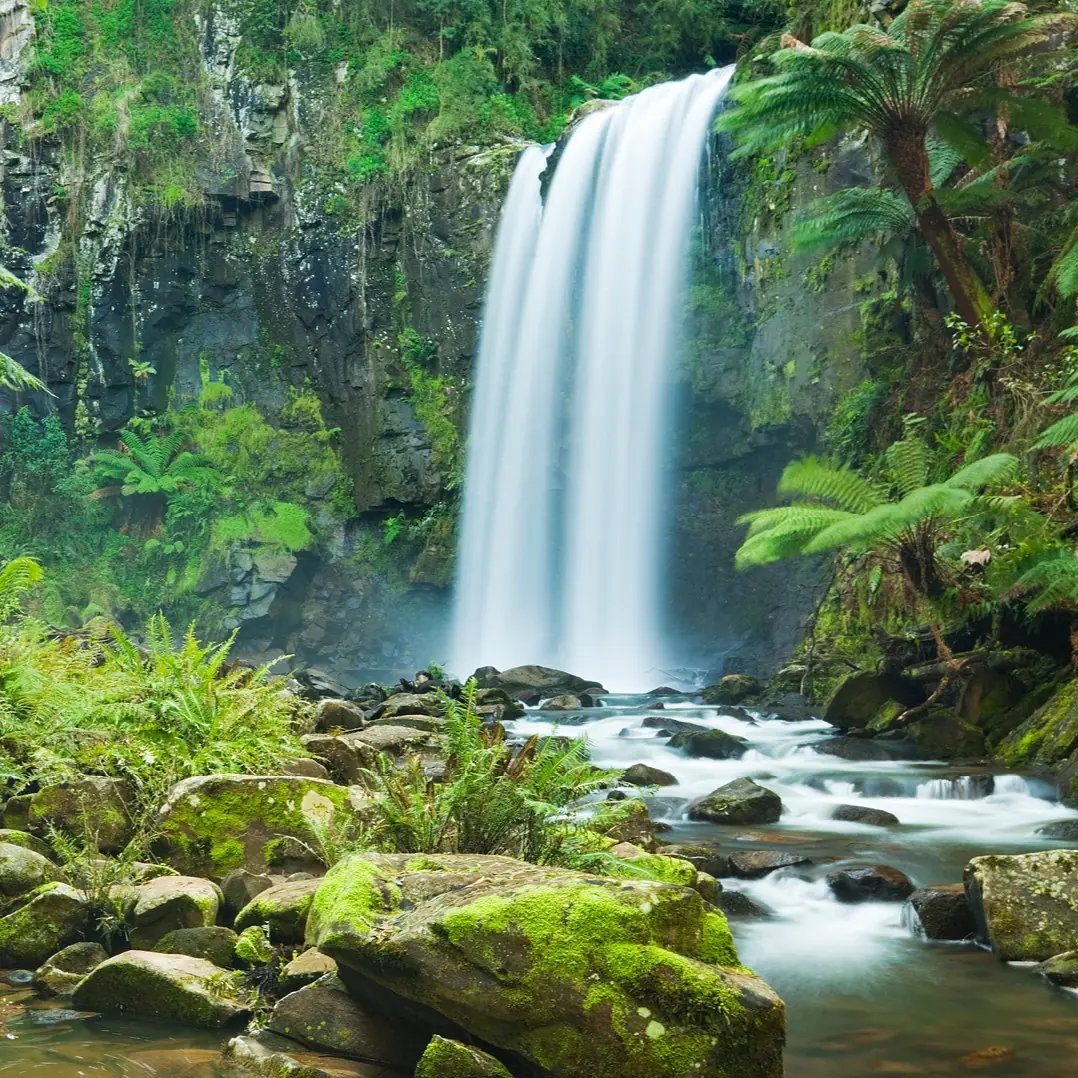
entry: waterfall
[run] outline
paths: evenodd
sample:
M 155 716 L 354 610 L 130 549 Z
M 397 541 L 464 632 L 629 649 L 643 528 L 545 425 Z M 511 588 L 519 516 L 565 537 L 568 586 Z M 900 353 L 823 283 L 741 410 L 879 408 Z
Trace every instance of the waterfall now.
M 668 385 L 678 357 L 688 278 L 688 254 L 701 160 L 714 111 L 733 73 L 729 68 L 648 89 L 588 116 L 575 128 L 559 158 L 544 202 L 539 193 L 546 151 L 531 147 L 518 163 L 500 221 L 482 326 L 470 431 L 458 566 L 452 669 L 464 677 L 479 664 L 507 667 L 529 662 L 563 667 L 623 691 L 650 687 L 665 659 L 661 628 L 661 579 L 666 510 L 664 467 L 669 455 Z

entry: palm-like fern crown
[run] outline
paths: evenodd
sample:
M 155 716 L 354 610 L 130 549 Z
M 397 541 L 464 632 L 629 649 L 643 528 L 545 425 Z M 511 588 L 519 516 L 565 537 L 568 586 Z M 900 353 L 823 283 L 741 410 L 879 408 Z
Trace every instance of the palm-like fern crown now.
M 791 37 L 783 38 L 783 48 L 771 57 L 779 72 L 735 88 L 730 95 L 739 106 L 719 116 L 719 127 L 739 134 L 740 154 L 764 151 L 797 139 L 826 137 L 845 126 L 859 125 L 884 138 L 898 132 L 924 135 L 939 113 L 976 89 L 994 93 L 992 77 L 1003 64 L 1027 53 L 1059 31 L 1076 26 L 1075 16 L 1063 12 L 1031 16 L 1023 4 L 1000 0 L 913 0 L 885 31 L 875 26 L 856 25 L 842 32 L 826 32 L 807 45 Z
M 811 456 L 788 464 L 779 482 L 779 494 L 795 499 L 793 504 L 749 513 L 738 520 L 750 526 L 745 540 L 734 557 L 738 568 L 766 564 L 785 558 L 843 548 L 859 553 L 879 546 L 900 545 L 921 523 L 953 520 L 972 509 L 981 492 L 997 487 L 1013 475 L 1019 462 L 1011 454 L 994 454 L 962 467 L 941 482 L 930 482 L 931 456 L 926 443 L 914 433 L 891 445 L 885 455 L 888 489 L 851 470 Z M 993 504 L 996 509 L 1003 507 L 997 498 Z
M 1033 449 L 1068 447 L 1072 453 L 1078 448 L 1078 412 L 1073 412 L 1047 427 L 1034 444 Z M 1043 401 L 1044 405 L 1073 404 L 1078 398 L 1078 374 L 1071 374 L 1060 389 L 1048 395 Z
M 202 458 L 191 452 L 177 453 L 183 439 L 181 431 L 164 436 L 141 438 L 135 433 L 124 429 L 119 435 L 126 452 L 100 451 L 93 454 L 94 463 L 104 476 L 122 482 L 122 491 L 125 495 L 142 494 L 174 493 L 184 485 L 207 486 L 220 478 L 215 469 L 205 463 Z

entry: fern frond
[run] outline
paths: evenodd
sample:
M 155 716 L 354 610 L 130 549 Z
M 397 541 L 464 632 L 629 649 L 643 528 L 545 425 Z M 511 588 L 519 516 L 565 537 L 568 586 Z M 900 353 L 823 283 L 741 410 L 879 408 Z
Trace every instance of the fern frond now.
M 1032 446 L 1036 450 L 1072 445 L 1078 441 L 1078 413 L 1073 413 L 1051 425 L 1044 431 Z
M 928 447 L 920 437 L 911 436 L 895 442 L 886 450 L 885 457 L 892 480 L 900 493 L 904 496 L 928 483 L 930 456 Z
M 813 201 L 807 205 L 795 223 L 792 232 L 792 248 L 797 251 L 836 246 L 876 234 L 892 234 L 907 235 L 914 226 L 914 219 L 907 200 L 884 188 L 850 188 Z
M 1019 463 L 1018 458 L 1012 454 L 1001 453 L 990 455 L 970 463 L 961 468 L 944 481 L 944 485 L 950 487 L 958 487 L 973 491 L 999 485 L 1012 479 L 1017 471 Z
M 778 493 L 784 496 L 809 497 L 832 503 L 842 510 L 855 513 L 865 512 L 881 502 L 884 496 L 877 486 L 851 469 L 843 466 L 836 466 L 815 456 L 808 456 L 792 462 L 785 468 L 778 485 Z
M 40 564 L 31 557 L 17 557 L 7 562 L 0 571 L 0 621 L 5 621 L 20 609 L 23 595 L 41 581 L 44 575 Z

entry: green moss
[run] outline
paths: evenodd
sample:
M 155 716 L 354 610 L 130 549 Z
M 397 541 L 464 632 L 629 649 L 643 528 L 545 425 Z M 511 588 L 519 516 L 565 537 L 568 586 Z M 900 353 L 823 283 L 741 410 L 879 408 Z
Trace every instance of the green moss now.
M 307 921 L 306 944 L 328 953 L 351 946 L 363 946 L 367 935 L 381 918 L 399 908 L 401 899 L 400 888 L 383 880 L 379 871 L 371 861 L 360 855 L 347 858 L 330 869 L 312 902 Z
M 234 956 L 241 964 L 251 967 L 257 967 L 266 965 L 274 959 L 276 953 L 263 927 L 259 925 L 251 925 L 243 930 L 239 935 L 234 945 Z
M 1054 766 L 1068 759 L 1078 748 L 1078 679 L 1065 684 L 1046 704 L 1025 722 L 1001 741 L 994 754 L 997 760 L 1007 766 Z
M 428 1045 L 415 1071 L 415 1078 L 511 1078 L 510 1072 L 497 1060 L 478 1049 L 435 1035 Z

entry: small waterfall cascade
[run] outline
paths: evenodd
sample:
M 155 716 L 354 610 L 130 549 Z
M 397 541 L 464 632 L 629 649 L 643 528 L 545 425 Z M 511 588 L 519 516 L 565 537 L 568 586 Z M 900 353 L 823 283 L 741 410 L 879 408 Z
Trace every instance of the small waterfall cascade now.
M 534 662 L 566 668 L 622 691 L 651 687 L 664 660 L 660 611 L 665 508 L 663 473 L 671 436 L 667 388 L 677 361 L 688 280 L 688 258 L 700 169 L 711 120 L 733 72 L 728 68 L 654 87 L 589 115 L 577 125 L 562 151 L 544 200 L 539 190 L 548 152 L 534 146 L 520 158 L 500 220 L 481 333 L 463 502 L 451 668 L 462 677 L 479 665 L 511 666 Z

